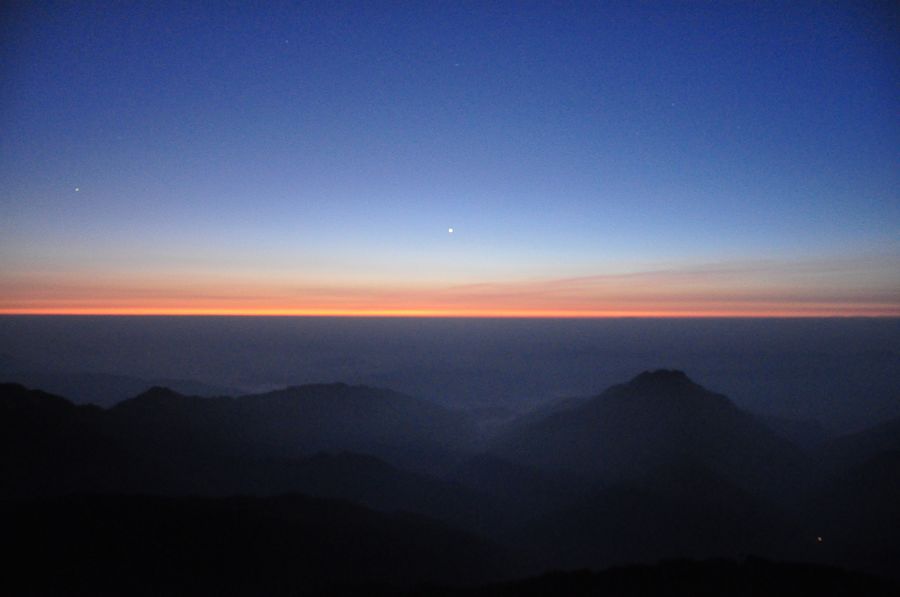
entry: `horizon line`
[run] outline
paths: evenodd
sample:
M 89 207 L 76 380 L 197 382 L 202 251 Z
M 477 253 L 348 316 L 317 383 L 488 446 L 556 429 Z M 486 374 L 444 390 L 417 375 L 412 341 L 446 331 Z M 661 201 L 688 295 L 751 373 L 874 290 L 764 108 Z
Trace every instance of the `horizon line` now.
M 717 319 L 732 318 L 755 319 L 806 319 L 823 318 L 846 319 L 856 318 L 883 319 L 900 317 L 900 310 L 871 312 L 863 309 L 838 311 L 822 309 L 771 311 L 720 311 L 710 310 L 696 311 L 556 310 L 475 310 L 471 311 L 439 309 L 255 309 L 147 309 L 135 308 L 101 309 L 0 309 L 0 316 L 112 316 L 161 317 L 165 316 L 182 317 L 271 317 L 396 318 L 501 319 Z

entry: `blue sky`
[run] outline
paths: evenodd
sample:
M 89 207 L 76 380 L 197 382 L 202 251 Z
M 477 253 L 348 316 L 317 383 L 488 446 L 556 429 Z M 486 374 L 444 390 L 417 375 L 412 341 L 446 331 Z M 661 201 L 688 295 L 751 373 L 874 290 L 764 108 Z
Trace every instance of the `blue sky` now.
M 237 283 L 257 307 L 328 309 L 302 297 L 324 287 L 333 296 L 415 287 L 421 308 L 430 309 L 436 293 L 471 284 L 548 284 L 564 279 L 626 275 L 646 272 L 753 269 L 752 277 L 717 280 L 720 293 L 752 295 L 777 280 L 786 309 L 794 296 L 786 270 L 818 264 L 825 288 L 855 288 L 841 303 L 900 311 L 900 148 L 897 8 L 889 3 L 464 3 L 119 3 L 22 3 L 3 12 L 0 110 L 0 310 L 24 310 L 39 304 L 62 312 L 76 305 L 115 310 L 111 296 L 128 297 L 128 305 L 190 304 Z M 618 310 L 612 297 L 594 289 L 580 297 L 580 311 Z M 533 304 L 541 311 L 558 309 L 551 292 Z M 771 276 L 758 274 L 761 262 L 772 268 Z

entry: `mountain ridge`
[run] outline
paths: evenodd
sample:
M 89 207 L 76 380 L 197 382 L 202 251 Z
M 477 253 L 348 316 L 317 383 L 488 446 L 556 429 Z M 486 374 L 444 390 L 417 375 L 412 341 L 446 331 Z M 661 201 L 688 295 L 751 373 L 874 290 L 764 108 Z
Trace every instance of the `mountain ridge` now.
M 777 477 L 780 484 L 789 483 L 807 463 L 801 450 L 769 429 L 755 416 L 740 409 L 725 396 L 708 390 L 677 370 L 658 370 L 641 373 L 626 383 L 612 386 L 600 394 L 566 409 L 553 412 L 512 430 L 491 445 L 492 452 L 508 459 L 545 468 L 568 470 L 597 479 L 615 482 L 626 481 L 658 466 L 696 461 L 745 488 L 755 491 L 763 480 Z M 780 493 L 784 487 L 778 487 L 773 493 Z
M 893 575 L 891 567 L 896 541 L 883 522 L 895 520 L 897 452 L 891 450 L 891 425 L 871 431 L 880 455 L 836 478 L 825 473 L 817 488 L 804 485 L 818 463 L 722 395 L 706 389 L 679 370 L 648 371 L 585 400 L 568 400 L 503 432 L 484 450 L 465 444 L 440 443 L 466 425 L 465 417 L 392 390 L 342 384 L 313 384 L 247 396 L 210 398 L 185 395 L 157 386 L 109 409 L 73 405 L 64 398 L 11 383 L 0 386 L 0 497 L 29 500 L 74 494 L 225 497 L 237 495 L 272 496 L 293 493 L 350 501 L 383 512 L 411 513 L 518 548 L 534 571 L 541 565 L 602 567 L 612 563 L 688 555 L 695 557 L 734 556 L 753 551 L 769 556 L 851 564 L 878 574 Z

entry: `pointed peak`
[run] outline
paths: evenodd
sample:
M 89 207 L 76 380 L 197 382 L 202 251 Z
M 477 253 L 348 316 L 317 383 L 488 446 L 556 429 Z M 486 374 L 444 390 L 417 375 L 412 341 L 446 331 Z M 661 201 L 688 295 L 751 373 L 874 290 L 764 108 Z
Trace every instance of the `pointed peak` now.
M 673 397 L 682 398 L 690 396 L 712 395 L 714 394 L 692 380 L 682 371 L 666 369 L 644 371 L 627 382 L 622 384 L 610 387 L 602 395 L 628 396 L 635 397 Z
M 112 407 L 111 410 L 118 411 L 127 411 L 136 409 L 140 410 L 147 409 L 156 409 L 161 407 L 166 408 L 170 406 L 183 404 L 187 399 L 187 397 L 167 387 L 159 386 L 153 386 L 134 397 L 120 402 Z
M 677 370 L 660 369 L 658 370 L 646 371 L 636 376 L 627 383 L 612 387 L 602 395 L 626 397 L 630 399 L 659 399 L 685 401 L 691 401 L 696 404 L 711 404 L 716 403 L 731 404 L 727 397 L 708 390 L 690 379 L 683 371 Z
M 659 370 L 646 371 L 641 373 L 628 382 L 629 385 L 638 385 L 645 386 L 649 385 L 656 386 L 664 385 L 668 386 L 683 385 L 696 385 L 685 373 L 684 371 L 671 369 L 657 369 Z
M 181 397 L 182 395 L 168 387 L 158 386 L 153 386 L 136 397 L 138 398 L 162 398 Z

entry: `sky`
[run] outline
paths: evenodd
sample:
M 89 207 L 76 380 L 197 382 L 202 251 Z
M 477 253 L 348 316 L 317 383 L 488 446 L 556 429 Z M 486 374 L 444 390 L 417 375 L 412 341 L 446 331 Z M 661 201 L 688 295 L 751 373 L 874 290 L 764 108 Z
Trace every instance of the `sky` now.
M 895 3 L 715 2 L 229 2 L 12 2 L 0 10 L 0 313 L 79 313 L 568 316 L 900 316 L 900 10 Z

